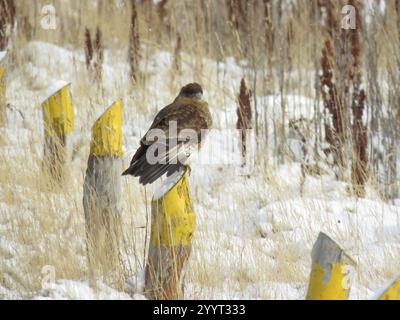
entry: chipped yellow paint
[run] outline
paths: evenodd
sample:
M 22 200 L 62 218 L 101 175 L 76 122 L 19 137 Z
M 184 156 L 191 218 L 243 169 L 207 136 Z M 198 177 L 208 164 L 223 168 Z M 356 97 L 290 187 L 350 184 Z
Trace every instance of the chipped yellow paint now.
M 308 290 L 306 298 L 310 300 L 347 300 L 350 292 L 351 282 L 355 275 L 355 267 L 356 263 L 347 255 L 339 245 L 323 232 L 320 232 L 311 252 L 312 261 L 310 278 Z
M 66 85 L 51 96 L 47 100 L 42 103 L 45 131 L 46 136 L 56 136 L 61 137 L 68 134 L 72 132 L 74 125 L 74 118 L 72 105 L 69 92 L 69 85 Z
M 175 185 L 159 199 L 152 201 L 152 217 L 156 220 L 152 222 L 151 239 L 152 245 L 157 246 L 162 245 L 168 247 L 180 245 L 189 245 L 195 230 L 196 218 L 194 213 L 188 185 L 188 173 L 187 169 Z
M 0 101 L 4 101 L 3 100 L 5 96 L 5 72 L 4 68 L 0 66 Z
M 90 152 L 92 155 L 99 156 L 111 156 L 122 157 L 122 101 L 119 99 L 112 104 L 94 124 L 92 128 L 92 136 Z
M 389 286 L 382 294 L 379 298 L 379 300 L 400 300 L 400 276 L 392 282 Z
M 314 262 L 312 265 L 312 269 L 310 278 L 310 282 L 307 295 L 307 299 L 314 300 L 348 300 L 349 290 L 345 284 L 347 280 L 346 281 L 345 263 L 339 263 L 333 264 L 328 281 L 324 279 L 327 271 L 320 265 Z
M 3 80 L 3 78 L 5 74 L 5 72 L 4 68 L 0 66 L 0 84 Z

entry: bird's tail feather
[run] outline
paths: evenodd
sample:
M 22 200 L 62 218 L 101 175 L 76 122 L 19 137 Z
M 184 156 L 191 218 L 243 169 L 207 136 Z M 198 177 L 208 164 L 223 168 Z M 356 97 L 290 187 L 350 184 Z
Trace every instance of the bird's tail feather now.
M 124 171 L 123 175 L 132 175 L 139 178 L 139 182 L 144 185 L 153 183 L 155 181 L 167 172 L 168 177 L 175 172 L 178 171 L 182 164 L 181 163 L 171 164 L 168 163 L 164 164 L 157 163 L 155 164 L 149 164 L 145 156 L 143 156 L 134 163 L 125 171 Z
M 186 151 L 182 144 L 178 144 L 178 145 L 170 149 L 166 152 L 159 156 L 161 163 L 150 164 L 147 160 L 145 151 L 142 145 L 133 158 L 130 167 L 121 175 L 132 175 L 139 178 L 139 182 L 144 185 L 152 183 L 166 173 L 170 176 L 181 168 L 183 161 L 179 161 L 180 158 L 182 158 L 182 153 Z M 186 160 L 188 156 L 185 153 L 184 160 Z M 139 153 L 141 155 L 138 157 Z

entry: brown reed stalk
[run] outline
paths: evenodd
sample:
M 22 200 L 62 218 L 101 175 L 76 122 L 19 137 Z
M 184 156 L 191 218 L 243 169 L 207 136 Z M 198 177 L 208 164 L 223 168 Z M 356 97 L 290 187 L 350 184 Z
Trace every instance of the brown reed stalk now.
M 157 13 L 160 21 L 162 25 L 167 26 L 167 20 L 166 22 L 167 13 L 167 9 L 166 7 L 168 3 L 168 0 L 161 0 L 157 5 Z
M 352 109 L 353 121 L 352 125 L 353 147 L 352 172 L 352 179 L 353 189 L 356 195 L 362 198 L 365 194 L 365 185 L 368 179 L 368 151 L 367 128 L 363 121 L 363 117 L 365 106 L 365 101 L 366 97 L 365 92 L 361 87 L 361 43 L 360 39 L 361 29 L 361 17 L 360 15 L 361 5 L 359 1 L 350 0 L 348 3 L 356 8 L 356 29 L 352 29 L 348 30 L 350 38 L 351 54 L 353 60 L 349 75 L 352 85 Z
M 320 0 L 318 3 L 320 10 L 325 9 L 326 15 L 326 20 L 322 24 L 326 34 L 326 38 L 323 45 L 321 62 L 322 74 L 320 78 L 321 85 L 320 88 L 325 109 L 330 116 L 331 120 L 326 118 L 324 122 L 325 134 L 325 140 L 330 145 L 329 152 L 334 155 L 335 164 L 339 169 L 338 173 L 341 177 L 345 164 L 345 147 L 346 135 L 346 109 L 345 96 L 348 91 L 347 86 L 347 79 L 344 79 L 344 85 L 337 86 L 337 82 L 340 77 L 340 72 L 335 76 L 334 71 L 340 71 L 339 61 L 343 56 L 343 50 L 344 39 L 341 34 L 338 35 L 339 26 L 336 14 L 337 9 L 334 3 L 328 0 Z M 340 57 L 335 56 L 335 48 L 342 53 Z
M 128 56 L 132 81 L 136 82 L 138 77 L 139 68 L 140 54 L 140 40 L 138 26 L 138 19 L 136 5 L 134 0 L 131 0 L 131 15 L 130 34 L 129 43 Z
M 10 32 L 14 25 L 16 20 L 16 6 L 14 0 L 0 0 L 0 51 L 6 50 L 9 42 L 10 36 Z
M 247 14 L 248 4 L 249 4 L 247 0 L 227 0 L 226 4 L 227 6 L 228 12 L 228 16 L 229 20 L 233 26 L 236 31 L 243 31 L 247 23 Z
M 397 26 L 399 41 L 400 39 L 400 0 L 395 0 L 395 9 L 397 16 Z
M 398 174 L 398 154 L 400 135 L 400 92 L 398 84 L 398 77 L 400 73 L 400 59 L 397 58 L 397 70 L 391 73 L 391 89 L 389 95 L 389 104 L 392 110 L 390 112 L 394 112 L 394 118 L 390 119 L 389 131 L 391 131 L 386 153 L 387 165 L 387 169 L 385 170 L 386 176 L 385 190 L 384 193 L 388 199 L 395 199 L 399 197 L 399 182 L 397 178 Z M 396 21 L 398 38 L 400 42 L 400 0 L 395 0 Z
M 267 47 L 267 49 L 270 56 L 272 54 L 274 39 L 274 33 L 272 19 L 272 1 L 270 0 L 263 0 L 264 8 L 264 16 L 265 32 L 265 36 Z
M 92 43 L 90 30 L 87 28 L 85 28 L 85 58 L 87 70 L 90 70 L 94 54 L 93 53 L 93 48 Z
M 326 140 L 331 146 L 336 158 L 336 163 L 339 167 L 339 174 L 345 167 L 345 146 L 348 126 L 350 122 L 347 115 L 347 101 L 351 100 L 351 111 L 353 118 L 351 128 L 353 148 L 351 177 L 354 192 L 358 196 L 363 196 L 365 192 L 365 184 L 368 178 L 367 170 L 368 164 L 368 144 L 366 128 L 362 121 L 365 104 L 365 91 L 361 89 L 361 47 L 360 38 L 361 28 L 360 5 L 358 1 L 352 0 L 348 3 L 356 8 L 356 29 L 345 30 L 339 27 L 337 16 L 337 4 L 327 0 L 321 0 L 317 3 L 326 10 L 326 18 L 324 25 L 327 35 L 322 53 L 321 65 L 322 69 L 321 84 L 321 92 L 325 108 L 331 116 L 332 123 L 325 121 L 325 130 Z M 334 71 L 337 72 L 334 77 Z
M 321 86 L 321 93 L 324 106 L 325 109 L 331 117 L 331 122 L 329 119 L 325 119 L 324 123 L 325 133 L 325 140 L 330 146 L 329 152 L 335 154 L 336 156 L 335 160 L 336 164 L 340 163 L 339 156 L 337 150 L 341 147 L 338 138 L 338 133 L 343 131 L 340 113 L 340 108 L 338 105 L 338 95 L 336 86 L 334 82 L 332 65 L 333 57 L 333 51 L 331 39 L 327 39 L 324 44 L 321 61 L 322 73 L 320 78 Z
M 362 119 L 365 106 L 365 101 L 366 97 L 365 92 L 362 88 L 359 92 L 354 92 L 352 105 L 353 121 L 352 127 L 353 135 L 353 151 L 354 153 L 352 163 L 352 178 L 353 190 L 358 197 L 362 197 L 365 196 L 365 185 L 368 179 L 368 166 L 369 162 L 368 157 L 368 145 L 367 128 Z
M 395 0 L 395 7 L 397 19 L 397 27 L 399 42 L 400 40 L 400 0 Z M 398 106 L 398 109 L 396 117 L 397 121 L 397 126 L 400 126 L 400 106 Z M 398 62 L 399 66 L 398 69 L 400 73 L 400 61 Z
M 176 43 L 174 53 L 174 63 L 173 63 L 175 70 L 179 73 L 181 73 L 181 68 L 182 70 L 181 63 L 181 52 L 182 46 L 181 41 L 181 37 L 179 33 L 177 33 Z
M 244 162 L 243 165 L 247 164 L 246 163 L 247 142 L 247 130 L 252 128 L 252 123 L 251 96 L 252 92 L 247 88 L 246 83 L 244 78 L 242 78 L 240 86 L 240 91 L 238 97 L 238 102 L 237 115 L 238 119 L 236 124 L 236 128 L 241 131 L 241 146 L 242 158 Z
M 94 51 L 96 54 L 96 58 L 93 65 L 95 78 L 98 82 L 101 82 L 102 78 L 102 69 L 104 58 L 104 48 L 102 42 L 102 35 L 101 31 L 98 26 L 96 29 L 96 35 L 94 43 Z
M 89 29 L 85 27 L 85 56 L 86 66 L 89 73 L 94 78 L 96 82 L 100 83 L 102 80 L 102 69 L 104 58 L 104 48 L 102 42 L 102 34 L 100 29 L 96 26 L 96 32 L 95 37 L 92 41 L 91 33 Z
M 227 0 L 226 3 L 228 14 L 228 18 L 230 22 L 237 31 L 239 28 L 238 17 L 237 19 L 238 13 L 238 8 L 239 2 L 236 0 Z
M 0 6 L 0 51 L 4 51 L 6 49 L 8 41 L 7 34 L 7 19 L 5 14 L 4 13 L 4 9 L 2 5 L 1 5 Z M 0 4 L 2 4 L 4 2 L 0 2 Z

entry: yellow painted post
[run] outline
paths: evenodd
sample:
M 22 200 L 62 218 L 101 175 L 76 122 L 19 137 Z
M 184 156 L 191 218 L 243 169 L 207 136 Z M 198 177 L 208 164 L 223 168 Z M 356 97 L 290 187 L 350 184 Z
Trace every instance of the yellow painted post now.
M 73 110 L 69 90 L 69 84 L 66 84 L 59 88 L 56 88 L 46 100 L 42 104 L 45 140 L 44 149 L 44 164 L 45 168 L 57 182 L 62 183 L 65 177 L 65 171 L 64 166 L 66 162 L 67 154 L 66 148 L 68 135 L 72 132 L 74 125 L 74 121 Z
M 325 234 L 321 232 L 312 249 L 312 266 L 308 290 L 306 298 L 310 300 L 347 300 L 350 292 L 351 281 L 355 274 L 355 262 L 330 238 Z
M 393 280 L 387 287 L 379 297 L 379 300 L 400 300 L 400 276 L 399 276 Z
M 102 277 L 111 286 L 122 289 L 124 284 L 124 277 L 119 257 L 121 217 L 121 207 L 122 137 L 122 101 L 116 100 L 93 125 L 90 151 L 84 184 L 83 202 L 86 224 L 88 260 L 92 278 Z
M 153 299 L 179 299 L 183 298 L 183 270 L 191 250 L 191 240 L 195 230 L 195 223 L 196 219 L 193 209 L 188 182 L 188 170 L 185 168 L 178 173 L 168 178 L 166 182 L 153 198 L 151 206 L 152 208 L 152 216 L 151 235 L 148 260 L 146 265 L 145 288 L 145 293 L 148 298 Z
M 5 69 L 3 65 L 1 63 L 5 55 L 5 52 L 0 52 L 0 127 L 4 127 L 6 120 L 6 88 L 5 73 Z

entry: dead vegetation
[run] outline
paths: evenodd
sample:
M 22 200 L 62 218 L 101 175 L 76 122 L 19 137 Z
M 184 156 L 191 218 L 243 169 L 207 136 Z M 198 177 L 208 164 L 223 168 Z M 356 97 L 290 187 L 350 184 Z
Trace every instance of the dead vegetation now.
M 104 47 L 102 43 L 102 34 L 99 27 L 97 27 L 95 37 L 96 38 L 92 39 L 90 31 L 87 27 L 85 30 L 85 54 L 86 66 L 89 73 L 90 77 L 94 79 L 96 82 L 101 83 L 102 79 L 102 69 L 104 58 Z
M 133 82 L 137 81 L 139 71 L 140 51 L 140 42 L 138 21 L 136 5 L 134 0 L 131 0 L 131 20 L 130 27 L 129 46 L 128 57 L 130 68 L 131 77 Z
M 252 129 L 252 111 L 250 102 L 251 94 L 251 90 L 248 89 L 244 78 L 242 78 L 240 85 L 240 91 L 238 97 L 238 102 L 237 115 L 238 119 L 236 125 L 236 129 L 240 130 L 241 138 L 241 146 L 242 158 L 244 162 L 243 165 L 245 165 L 246 158 L 247 140 L 247 136 L 248 130 Z
M 360 29 L 342 31 L 341 26 L 341 2 L 324 0 L 298 1 L 287 7 L 284 1 L 258 0 L 247 1 L 229 0 L 161 1 L 155 6 L 152 1 L 98 1 L 90 2 L 71 0 L 68 9 L 60 10 L 64 1 L 54 0 L 59 19 L 57 30 L 48 31 L 40 27 L 40 10 L 42 2 L 26 5 L 21 1 L 0 0 L 0 50 L 7 49 L 12 43 L 14 53 L 22 51 L 28 41 L 46 41 L 73 50 L 82 50 L 84 34 L 85 66 L 94 82 L 104 82 L 102 69 L 106 51 L 110 52 L 111 66 L 126 62 L 135 90 L 123 83 L 114 88 L 113 95 L 124 95 L 127 101 L 124 122 L 144 121 L 138 114 L 152 115 L 159 106 L 160 100 L 175 94 L 174 89 L 187 80 L 202 82 L 214 109 L 227 111 L 229 105 L 237 107 L 232 126 L 242 129 L 255 128 L 257 140 L 257 170 L 252 179 L 262 179 L 262 185 L 267 184 L 273 196 L 269 195 L 263 187 L 237 192 L 231 201 L 241 210 L 251 198 L 261 207 L 270 201 L 280 201 L 297 196 L 291 188 L 306 188 L 307 176 L 329 175 L 331 166 L 335 166 L 337 179 L 348 183 L 352 195 L 369 198 L 377 192 L 383 200 L 392 201 L 398 198 L 398 159 L 400 107 L 398 77 L 400 70 L 400 11 L 398 1 L 387 1 L 383 12 L 374 4 L 371 23 L 365 24 L 367 8 L 354 1 L 350 2 L 357 8 L 357 18 L 362 20 Z M 4 214 L 3 221 L 9 221 L 6 238 L 21 244 L 18 260 L 19 268 L 12 270 L 0 261 L 0 285 L 18 291 L 23 297 L 33 297 L 41 292 L 41 273 L 43 265 L 54 265 L 59 279 L 88 279 L 88 273 L 84 240 L 85 236 L 81 191 L 86 164 L 78 159 L 87 159 L 88 141 L 83 136 L 73 145 L 75 157 L 70 180 L 62 193 L 39 174 L 42 155 L 34 148 L 43 141 L 35 136 L 34 123 L 26 130 L 33 133 L 23 157 L 10 158 L 0 154 L 0 202 L 13 208 Z M 146 252 L 146 201 L 150 195 L 128 181 L 124 186 L 123 248 L 130 261 L 120 266 L 121 271 L 134 278 L 143 265 Z M 293 267 L 298 253 L 286 243 L 271 257 L 265 254 L 258 238 L 253 238 L 261 253 L 253 262 L 261 271 L 248 272 L 246 262 L 241 262 L 234 274 L 241 289 L 253 281 L 304 280 L 303 265 Z M 79 75 L 76 79 L 74 102 L 80 133 L 87 131 L 100 111 L 91 82 Z M 227 278 L 220 268 L 225 259 L 218 255 L 205 267 L 202 254 L 194 253 L 189 280 L 214 289 Z M 169 53 L 173 83 L 168 78 L 146 83 L 152 53 Z M 294 163 L 301 162 L 301 180 L 284 185 L 277 175 L 280 166 Z M 289 129 L 295 129 L 301 147 L 298 154 L 288 153 Z M 236 84 L 229 83 L 228 72 L 239 73 L 242 80 L 238 97 Z M 238 256 L 229 240 L 223 240 L 230 258 Z M 199 238 L 215 233 L 216 240 L 222 237 L 217 231 L 200 230 Z M 211 186 L 214 194 L 224 194 L 222 179 L 220 184 Z M 209 252 L 209 246 L 198 241 L 195 247 L 201 252 Z M 263 233 L 265 238 L 278 239 L 279 227 L 271 233 Z M 230 215 L 232 209 L 227 205 L 219 210 L 221 215 Z M 214 204 L 202 197 L 202 205 L 211 211 Z M 17 92 L 10 92 L 8 100 L 19 100 Z M 130 138 L 142 129 L 134 127 L 129 133 Z M 388 263 L 387 275 L 398 267 Z M 273 293 L 267 289 L 262 296 L 273 297 Z M 18 215 L 22 203 L 27 213 Z M 300 96 L 309 98 L 303 107 Z M 33 108 L 39 101 L 28 101 Z M 203 297 L 208 292 L 199 292 L 197 297 Z M 12 32 L 17 20 L 18 32 Z M 6 256 L 14 257 L 12 252 L 5 252 Z M 13 72 L 19 65 L 10 65 Z M 29 108 L 20 102 L 19 108 Z M 295 104 L 294 113 L 288 107 Z M 368 284 L 367 276 L 361 280 Z M 300 113 L 309 115 L 306 120 Z M 29 167 L 24 159 L 30 159 Z M 150 71 L 157 75 L 158 69 Z M 394 258 L 389 254 L 387 260 Z
M 1 0 L 0 3 L 0 51 L 5 51 L 8 46 L 11 34 L 15 25 L 16 19 L 16 8 L 14 0 Z

